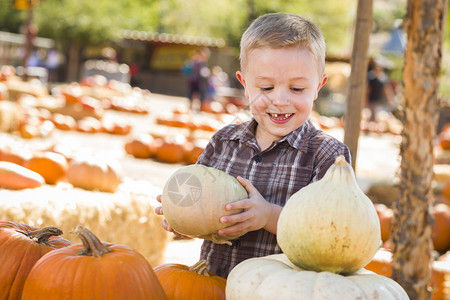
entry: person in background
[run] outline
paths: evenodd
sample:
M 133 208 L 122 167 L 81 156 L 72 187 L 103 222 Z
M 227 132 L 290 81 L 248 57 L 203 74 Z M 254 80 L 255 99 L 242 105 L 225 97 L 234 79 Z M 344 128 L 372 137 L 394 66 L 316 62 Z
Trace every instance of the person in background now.
M 60 55 L 56 49 L 51 49 L 47 52 L 47 56 L 45 62 L 45 67 L 48 71 L 48 81 L 51 82 L 57 82 L 58 80 L 58 68 L 60 64 Z
M 188 97 L 190 101 L 190 108 L 193 110 L 201 110 L 202 104 L 205 101 L 207 94 L 208 77 L 210 76 L 210 71 L 207 65 L 208 60 L 210 55 L 210 49 L 204 48 L 202 49 L 196 49 L 193 54 L 191 60 L 184 65 L 182 70 L 184 74 L 188 77 Z
M 220 66 L 217 65 L 212 67 L 212 70 L 210 76 L 208 77 L 207 88 L 207 100 L 209 101 L 213 101 L 218 100 L 217 93 L 220 88 L 226 87 L 230 86 L 229 85 L 228 75 L 224 72 Z
M 234 177 L 246 188 L 249 197 L 226 205 L 225 210 L 242 210 L 241 213 L 221 217 L 220 222 L 230 225 L 218 231 L 218 235 L 229 236 L 243 235 L 232 241 L 232 245 L 220 244 L 204 240 L 199 257 L 208 261 L 210 272 L 226 278 L 231 270 L 239 263 L 249 258 L 265 256 L 282 252 L 276 240 L 278 218 L 285 204 L 293 194 L 310 183 L 321 179 L 339 155 L 343 155 L 350 162 L 350 152 L 346 145 L 328 134 L 315 128 L 310 118 L 314 102 L 317 98 L 320 90 L 328 80 L 324 73 L 325 59 L 325 41 L 318 27 L 299 15 L 280 13 L 270 13 L 257 18 L 244 33 L 241 39 L 240 70 L 235 74 L 245 90 L 245 95 L 249 102 L 252 117 L 250 121 L 239 124 L 230 124 L 215 133 L 196 163 L 222 170 Z M 162 207 L 155 207 L 155 214 L 163 215 Z M 168 231 L 174 231 L 164 219 L 163 226 Z
M 392 107 L 395 105 L 395 93 L 393 88 L 390 82 L 389 78 L 384 69 L 379 63 L 374 62 L 372 67 L 369 71 L 367 75 L 366 103 L 366 107 L 368 107 L 370 111 L 369 122 L 376 122 L 376 115 L 380 107 L 385 104 Z

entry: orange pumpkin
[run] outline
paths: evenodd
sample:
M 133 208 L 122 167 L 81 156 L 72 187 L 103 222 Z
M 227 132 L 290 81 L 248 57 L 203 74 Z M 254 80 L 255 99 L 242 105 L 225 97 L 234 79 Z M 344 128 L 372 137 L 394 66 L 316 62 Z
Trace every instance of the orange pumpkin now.
M 447 124 L 442 130 L 439 134 L 438 137 L 439 144 L 443 150 L 449 150 L 450 148 L 450 125 Z
M 381 203 L 375 203 L 374 205 L 378 215 L 380 221 L 381 237 L 383 242 L 387 241 L 389 238 L 391 234 L 393 221 L 394 213 L 393 215 L 393 210 Z
M 144 134 L 135 137 L 125 142 L 124 148 L 126 153 L 132 155 L 133 157 L 140 158 L 149 158 L 153 156 L 154 154 L 150 145 L 152 144 L 154 140 L 152 136 L 148 134 Z
M 68 162 L 66 158 L 61 154 L 54 152 L 48 151 L 44 151 L 35 153 L 30 159 L 24 162 L 23 166 L 27 168 L 40 174 L 45 180 L 46 184 L 55 184 L 59 181 L 65 177 L 68 169 Z
M 55 227 L 48 227 L 40 228 L 24 224 L 6 221 L 0 221 L 0 299 L 21 299 L 22 291 L 25 281 L 33 265 L 45 254 L 55 249 L 68 246 L 72 243 L 61 237 L 62 231 Z
M 78 103 L 83 95 L 83 90 L 81 86 L 77 83 L 72 83 L 66 86 L 65 86 L 61 89 L 61 93 L 65 100 L 66 104 L 69 104 Z
M 36 188 L 42 186 L 45 182 L 44 178 L 38 173 L 17 164 L 5 161 L 0 161 L 0 188 L 4 188 L 18 190 L 30 188 Z
M 26 280 L 23 290 L 23 299 L 31 300 L 35 299 L 100 300 L 106 299 L 113 300 L 119 299 L 148 300 L 168 299 L 151 266 L 141 254 L 128 246 L 124 245 L 102 242 L 89 230 L 81 226 L 77 226 L 74 231 L 82 242 L 47 253 L 33 267 Z
M 434 223 L 432 227 L 432 237 L 434 249 L 439 252 L 444 252 L 450 249 L 450 207 L 443 203 L 438 203 L 433 207 Z
M 122 181 L 121 175 L 119 171 L 119 167 L 112 162 L 103 161 L 92 158 L 79 158 L 75 159 L 72 159 L 67 172 L 67 179 L 73 186 L 88 190 L 96 190 L 104 192 L 115 192 Z
M 194 140 L 196 141 L 186 143 L 185 148 L 185 157 L 184 159 L 187 164 L 195 164 L 200 156 L 204 150 L 208 141 L 209 140 Z
M 434 261 L 432 267 L 432 275 L 429 284 L 430 287 L 433 291 L 433 295 L 432 300 L 437 300 L 448 299 L 449 294 L 446 295 L 446 277 L 449 276 L 450 278 L 450 261 L 447 261 L 439 259 L 438 261 Z M 391 277 L 392 273 L 392 252 L 386 249 L 381 248 L 375 255 L 371 262 L 363 268 L 387 277 Z
M 155 273 L 162 285 L 167 295 L 169 300 L 188 300 L 192 299 L 201 300 L 218 300 L 225 299 L 225 293 L 226 279 L 218 276 L 208 271 L 208 263 L 206 260 L 202 260 L 190 267 L 180 264 L 166 264 L 160 265 L 154 268 Z
M 5 146 L 0 146 L 0 161 L 8 161 L 19 165 L 23 165 L 24 162 L 29 159 L 32 155 L 31 151 L 28 150 L 23 148 L 17 149 L 18 147 L 14 148 L 4 145 Z
M 392 273 L 392 251 L 389 250 L 384 248 L 380 248 L 373 258 L 369 264 L 364 267 L 366 269 L 387 277 L 391 277 Z
M 170 163 L 180 163 L 184 161 L 185 153 L 185 144 L 187 141 L 185 136 L 178 134 L 180 135 L 169 136 L 161 140 L 160 145 L 156 146 L 156 150 L 155 157 L 159 160 L 163 162 Z
M 77 120 L 77 125 L 76 130 L 81 132 L 90 133 L 97 133 L 101 131 L 102 129 L 102 125 L 101 121 L 93 117 L 86 116 L 78 121 Z
M 68 130 L 75 130 L 77 127 L 77 123 L 75 119 L 71 116 L 58 113 L 54 113 L 56 114 L 53 114 L 52 121 L 56 128 L 58 129 L 67 131 Z

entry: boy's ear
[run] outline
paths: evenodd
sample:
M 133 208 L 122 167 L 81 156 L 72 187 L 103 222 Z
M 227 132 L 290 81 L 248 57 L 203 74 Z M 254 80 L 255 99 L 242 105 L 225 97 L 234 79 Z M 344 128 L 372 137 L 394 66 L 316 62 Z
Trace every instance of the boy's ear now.
M 237 71 L 236 74 L 236 76 L 239 81 L 243 87 L 244 89 L 244 93 L 246 98 L 249 98 L 249 96 L 247 92 L 246 83 L 243 73 L 241 71 Z
M 318 90 L 320 90 L 326 83 L 328 79 L 328 75 L 324 74 L 322 80 L 319 85 Z
M 317 89 L 314 100 L 316 100 L 318 96 L 318 94 L 320 90 L 326 83 L 328 79 L 328 75 L 324 74 L 317 88 Z
M 241 71 L 237 71 L 236 74 L 236 76 L 237 78 L 244 88 L 246 88 L 246 85 L 244 77 L 242 72 Z

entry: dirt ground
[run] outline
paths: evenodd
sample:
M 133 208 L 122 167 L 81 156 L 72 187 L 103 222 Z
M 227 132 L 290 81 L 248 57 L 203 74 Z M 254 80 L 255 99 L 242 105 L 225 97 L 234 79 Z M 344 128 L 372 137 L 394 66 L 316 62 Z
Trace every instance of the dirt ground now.
M 55 130 L 49 137 L 24 140 L 10 135 L 0 134 L 0 144 L 8 139 L 13 139 L 32 149 L 44 149 L 53 145 L 57 145 L 68 148 L 75 152 L 82 153 L 94 154 L 104 158 L 116 159 L 120 164 L 124 177 L 136 181 L 146 182 L 157 189 L 161 189 L 172 173 L 183 165 L 162 163 L 151 159 L 138 159 L 126 154 L 123 147 L 126 140 L 135 134 L 148 133 L 155 125 L 155 116 L 165 112 L 169 112 L 176 108 L 186 108 L 188 104 L 187 98 L 169 96 L 156 94 L 151 94 L 149 104 L 150 113 L 146 115 L 141 115 L 112 111 L 107 111 L 105 116 L 116 118 L 124 118 L 133 125 L 133 132 L 126 136 L 121 136 L 102 133 L 89 134 L 72 131 L 63 131 Z M 394 180 L 399 163 L 398 148 L 400 142 L 399 137 L 388 134 L 381 135 L 375 134 L 363 134 L 360 138 L 358 153 L 356 175 L 361 188 L 365 191 L 373 181 Z M 175 240 L 169 243 L 165 252 L 165 262 L 180 263 L 191 265 L 197 262 L 201 240 Z M 328 132 L 340 140 L 343 140 L 343 129 L 333 129 Z

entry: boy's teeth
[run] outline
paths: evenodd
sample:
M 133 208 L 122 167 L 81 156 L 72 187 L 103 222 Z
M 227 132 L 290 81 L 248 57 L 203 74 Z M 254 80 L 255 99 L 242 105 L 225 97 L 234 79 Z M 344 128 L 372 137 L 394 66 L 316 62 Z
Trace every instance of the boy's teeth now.
M 270 115 L 275 118 L 280 118 L 278 117 L 283 118 L 287 118 L 291 116 L 293 114 L 281 114 L 274 113 L 270 114 Z

